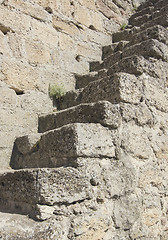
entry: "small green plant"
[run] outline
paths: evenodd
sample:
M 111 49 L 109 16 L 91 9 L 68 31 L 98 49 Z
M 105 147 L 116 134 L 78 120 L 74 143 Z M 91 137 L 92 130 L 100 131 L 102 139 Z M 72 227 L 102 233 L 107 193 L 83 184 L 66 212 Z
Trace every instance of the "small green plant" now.
M 61 83 L 60 85 L 56 84 L 54 85 L 49 85 L 49 93 L 50 97 L 54 98 L 58 100 L 60 100 L 65 94 L 65 90 L 63 85 Z
M 121 30 L 124 30 L 127 26 L 126 22 L 125 24 L 124 22 L 120 27 Z
M 137 10 L 137 7 L 135 7 L 137 6 L 133 7 L 132 11 L 134 14 Z

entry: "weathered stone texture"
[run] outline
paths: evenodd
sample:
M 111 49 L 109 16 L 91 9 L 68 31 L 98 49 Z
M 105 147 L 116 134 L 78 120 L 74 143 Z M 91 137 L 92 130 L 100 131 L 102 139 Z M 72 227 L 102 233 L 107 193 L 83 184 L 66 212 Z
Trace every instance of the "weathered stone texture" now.
M 6 20 L 6 26 L 1 26 L 3 43 L 8 42 L 2 51 L 1 66 L 3 70 L 0 74 L 2 78 L 0 91 L 1 109 L 0 128 L 3 140 L 0 144 L 1 156 L 8 155 L 15 136 L 18 136 L 14 145 L 10 165 L 13 169 L 0 171 L 0 238 L 4 239 L 67 240 L 150 240 L 167 240 L 168 223 L 167 219 L 168 205 L 167 191 L 168 187 L 168 169 L 167 165 L 168 157 L 168 105 L 167 78 L 168 74 L 167 23 L 167 0 L 150 0 L 140 6 L 135 14 L 129 20 L 130 25 L 112 37 L 114 42 L 109 46 L 109 37 L 104 24 L 112 21 L 121 22 L 124 14 L 129 14 L 128 1 L 119 0 L 113 1 L 42 1 L 16 2 L 12 1 L 3 1 L 2 8 L 17 15 L 24 14 L 30 21 L 31 29 L 28 27 L 19 47 L 19 41 L 13 41 L 19 37 L 16 24 L 9 31 L 10 19 Z M 65 76 L 62 82 L 70 84 L 74 72 L 76 77 L 76 89 L 68 92 L 65 96 L 54 100 L 57 107 L 57 112 L 48 114 L 52 108 L 47 93 L 48 83 L 57 76 Z M 8 61 L 27 66 L 23 71 L 16 71 L 13 78 L 7 66 Z M 37 74 L 36 81 L 32 81 L 32 75 L 27 73 L 27 69 L 33 69 L 33 74 Z M 26 11 L 28 4 L 34 4 L 34 11 L 30 14 L 31 7 Z M 102 59 L 100 58 L 101 44 L 108 44 L 103 49 Z M 19 74 L 27 80 L 22 82 L 17 78 Z M 39 7 L 39 19 L 35 13 Z M 80 77 L 80 72 L 88 74 Z M 17 3 L 20 11 L 16 11 Z M 16 55 L 11 59 L 13 51 Z M 10 40 L 13 44 L 10 49 Z M 50 39 L 53 33 L 55 37 Z M 37 37 L 41 34 L 41 40 Z M 61 68 L 65 70 L 60 73 Z
M 86 74 L 89 70 L 89 62 L 92 60 L 101 60 L 101 46 L 111 43 L 111 33 L 118 29 L 121 22 L 126 20 L 131 12 L 132 5 L 128 3 L 129 9 L 125 11 L 126 15 L 123 17 L 119 10 L 122 6 L 117 6 L 111 10 L 120 16 L 116 23 L 112 15 L 109 20 L 99 8 L 97 2 L 93 1 L 75 1 L 66 0 L 46 1 L 32 0 L 33 1 L 10 0 L 0 1 L 0 80 L 6 83 L 6 87 L 1 87 L 6 93 L 5 95 L 11 94 L 11 88 L 15 90 L 17 94 L 25 93 L 25 96 L 18 96 L 13 92 L 11 103 L 3 99 L 5 109 L 1 112 L 2 124 L 6 123 L 7 129 L 10 129 L 11 124 L 10 117 L 12 122 L 16 122 L 17 115 L 19 124 L 10 130 L 11 131 L 10 138 L 5 128 L 1 129 L 1 134 L 0 141 L 3 141 L 4 137 L 8 136 L 3 143 L 8 142 L 5 150 L 1 145 L 1 168 L 6 168 L 8 165 L 13 141 L 15 137 L 26 133 L 37 132 L 37 119 L 33 125 L 33 121 L 39 114 L 48 113 L 52 112 L 51 101 L 48 96 L 49 83 L 50 85 L 63 83 L 65 90 L 74 89 L 75 83 L 74 73 L 79 74 Z M 32 99 L 34 99 L 34 91 L 37 91 L 37 102 L 29 99 L 32 90 Z M 107 25 L 111 23 L 115 26 L 107 31 Z M 18 101 L 21 101 L 17 107 L 13 104 Z M 9 117 L 4 120 L 5 116 Z M 37 106 L 41 103 L 41 107 Z

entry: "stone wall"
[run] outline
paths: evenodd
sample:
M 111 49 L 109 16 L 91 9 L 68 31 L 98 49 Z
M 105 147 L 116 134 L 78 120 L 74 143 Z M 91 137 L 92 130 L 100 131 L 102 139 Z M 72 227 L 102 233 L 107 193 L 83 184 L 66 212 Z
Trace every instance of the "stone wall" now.
M 49 84 L 62 84 L 66 90 L 74 89 L 75 81 L 74 74 L 86 74 L 89 70 L 89 61 L 101 61 L 101 47 L 111 43 L 111 34 L 121 27 L 120 25 L 127 22 L 127 18 L 133 12 L 140 1 L 124 1 L 80 0 L 76 1 L 70 0 L 29 0 L 25 1 L 19 0 L 0 0 L 0 100 L 0 129 L 1 133 L 0 138 L 0 168 L 6 168 L 10 159 L 13 143 L 16 136 L 20 136 L 24 134 L 35 133 L 37 130 L 37 119 L 39 115 L 52 112 L 52 102 L 48 95 L 48 90 Z

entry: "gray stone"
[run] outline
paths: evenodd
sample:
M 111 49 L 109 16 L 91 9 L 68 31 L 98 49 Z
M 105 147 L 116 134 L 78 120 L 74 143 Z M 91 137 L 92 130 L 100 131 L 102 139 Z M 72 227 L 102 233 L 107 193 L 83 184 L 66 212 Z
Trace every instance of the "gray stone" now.
M 37 217 L 39 208 L 37 208 L 37 204 L 42 205 L 52 206 L 61 204 L 63 205 L 70 204 L 90 198 L 90 185 L 88 181 L 85 177 L 81 175 L 79 171 L 73 168 L 61 168 L 57 169 L 39 169 L 29 170 L 11 171 L 4 173 L 0 173 L 0 188 L 1 194 L 0 199 L 1 205 L 0 207 L 1 211 L 30 215 L 33 219 Z
M 39 128 L 39 132 L 43 132 L 57 128 L 61 127 L 70 123 L 76 123 L 74 122 L 85 123 L 99 123 L 103 125 L 103 126 L 107 126 L 113 128 L 118 128 L 120 124 L 121 120 L 120 114 L 119 107 L 118 105 L 113 105 L 109 102 L 105 101 L 101 101 L 101 102 L 86 104 L 81 104 L 71 108 L 57 112 L 54 114 L 52 114 L 40 117 L 39 120 L 38 124 Z
M 105 81 L 104 80 L 100 80 L 89 84 L 81 93 L 79 97 L 81 98 L 81 102 L 93 102 L 101 100 L 105 100 L 110 102 L 113 103 L 125 102 L 138 103 L 140 100 L 142 95 L 141 82 L 134 75 L 123 73 L 118 73 L 116 74 Z
M 36 143 L 33 138 L 38 139 L 41 134 L 30 136 L 32 137 L 27 136 L 16 139 L 11 160 L 11 166 L 16 169 L 25 168 L 48 167 L 68 166 L 66 165 L 75 166 L 76 164 L 76 158 L 84 156 L 85 157 L 115 157 L 115 147 L 113 141 L 116 131 L 112 132 L 99 124 L 89 123 L 76 123 L 67 125 L 61 128 L 44 133 Z

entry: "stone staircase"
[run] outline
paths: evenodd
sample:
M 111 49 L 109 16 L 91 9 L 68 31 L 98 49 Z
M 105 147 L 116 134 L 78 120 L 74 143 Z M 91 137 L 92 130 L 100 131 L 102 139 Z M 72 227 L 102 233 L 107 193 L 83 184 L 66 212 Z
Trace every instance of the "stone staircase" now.
M 168 75 L 168 4 L 166 0 L 152 0 L 141 5 L 129 21 L 129 25 L 124 29 L 112 35 L 113 43 L 109 46 L 102 47 L 102 62 L 90 62 L 90 74 L 83 76 L 76 76 L 76 90 L 67 93 L 59 102 L 58 107 L 60 111 L 39 118 L 39 133 L 18 138 L 15 142 L 11 162 L 12 170 L 0 174 L 0 211 L 7 212 L 25 214 L 36 220 L 45 220 L 58 214 L 58 208 L 62 209 L 61 206 L 74 206 L 78 204 L 91 201 L 102 204 L 107 198 L 111 206 L 122 197 L 130 197 L 130 193 L 135 193 L 135 186 L 138 181 L 135 175 L 137 165 L 128 168 L 129 158 L 149 159 L 152 155 L 146 143 L 144 149 L 136 142 L 142 142 L 144 136 L 140 134 L 141 139 L 134 138 L 135 149 L 129 149 L 128 138 L 124 142 L 123 138 L 129 134 L 128 122 L 133 121 L 139 130 L 145 129 L 152 132 L 155 125 L 155 120 L 151 109 L 156 109 L 166 115 L 168 111 L 168 96 L 166 91 Z M 131 231 L 133 225 L 141 214 L 135 211 L 130 220 L 128 211 L 125 218 L 127 223 L 119 220 L 124 212 L 118 212 L 115 216 L 115 209 L 112 218 L 116 231 L 120 231 L 120 239 L 142 239 L 133 237 L 127 238 L 126 231 Z M 131 203 L 130 212 L 132 207 L 136 207 L 137 199 Z M 162 239 L 148 235 L 145 239 Z M 95 208 L 89 211 L 95 214 Z M 80 239 L 73 236 L 69 239 Z M 124 204 L 120 202 L 119 209 Z M 72 217 L 72 212 L 67 213 Z M 119 188 L 115 189 L 117 183 Z M 84 239 L 94 239 L 92 238 L 80 238 Z

